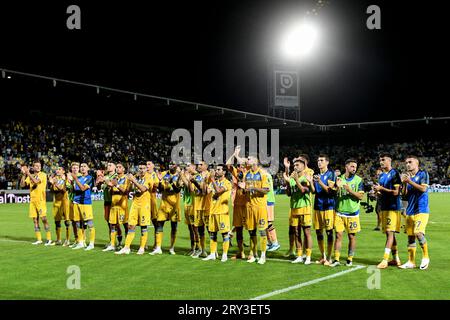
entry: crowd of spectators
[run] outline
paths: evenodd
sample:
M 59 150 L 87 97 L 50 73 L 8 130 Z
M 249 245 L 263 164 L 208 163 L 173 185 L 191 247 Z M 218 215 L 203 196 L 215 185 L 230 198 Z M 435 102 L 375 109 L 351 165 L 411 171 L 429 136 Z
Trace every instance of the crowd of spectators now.
M 163 166 L 170 162 L 170 155 L 173 145 L 170 141 L 170 132 L 155 128 L 148 130 L 125 128 L 118 128 L 68 123 L 26 123 L 18 121 L 0 123 L 0 189 L 17 189 L 19 184 L 20 166 L 24 163 L 28 164 L 35 159 L 40 159 L 45 173 L 53 172 L 59 165 L 67 168 L 72 161 L 79 161 L 86 162 L 93 169 L 105 168 L 108 161 L 122 162 L 130 168 L 134 168 L 139 161 L 151 160 Z M 336 145 L 300 144 L 294 144 L 284 145 L 280 140 L 280 170 L 284 171 L 283 162 L 283 157 L 287 156 L 291 160 L 300 154 L 308 154 L 311 160 L 309 166 L 317 170 L 315 160 L 319 154 L 326 153 L 330 158 L 330 168 L 344 170 L 345 159 L 356 158 L 359 163 L 358 174 L 363 177 L 365 181 L 373 181 L 378 164 L 378 156 L 380 152 L 385 151 L 390 152 L 394 157 L 393 166 L 404 171 L 403 161 L 406 154 L 415 154 L 420 158 L 422 168 L 428 171 L 430 175 L 430 184 L 436 183 L 444 185 L 450 185 L 450 141 L 426 141 L 418 140 L 413 142 L 382 144 Z M 274 185 L 279 188 L 282 184 L 282 171 L 274 176 Z
M 393 160 L 393 167 L 397 168 L 401 171 L 405 171 L 404 159 L 406 155 L 416 155 L 420 161 L 421 168 L 429 172 L 430 178 L 430 184 L 439 184 L 446 185 L 450 184 L 450 141 L 429 141 L 417 140 L 413 142 L 378 144 L 369 144 L 363 143 L 356 145 L 296 145 L 282 146 L 280 149 L 280 155 L 287 156 L 291 159 L 301 154 L 307 154 L 311 160 L 310 167 L 317 170 L 316 161 L 319 154 L 327 154 L 330 158 L 330 167 L 344 172 L 345 159 L 353 158 L 358 161 L 358 173 L 366 182 L 370 181 L 374 182 L 376 171 L 379 167 L 379 154 L 383 152 L 391 153 Z M 282 176 L 280 172 L 274 180 L 281 181 Z
M 21 164 L 28 164 L 35 159 L 41 159 L 44 173 L 54 172 L 59 165 L 68 168 L 70 163 L 74 161 L 86 162 L 90 168 L 105 168 L 108 161 L 122 162 L 130 167 L 135 167 L 139 161 L 152 160 L 157 163 L 163 164 L 169 162 L 171 153 L 170 135 L 160 130 L 145 131 L 133 129 L 122 129 L 102 128 L 90 126 L 43 124 L 44 123 L 30 125 L 20 122 L 10 122 L 0 124 L 0 189 L 17 188 Z

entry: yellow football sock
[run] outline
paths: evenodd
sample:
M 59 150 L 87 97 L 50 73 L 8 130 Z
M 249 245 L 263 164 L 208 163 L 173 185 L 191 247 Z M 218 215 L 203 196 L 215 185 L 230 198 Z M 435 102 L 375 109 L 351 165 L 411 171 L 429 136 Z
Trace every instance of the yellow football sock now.
M 334 260 L 339 261 L 340 257 L 340 251 L 335 250 L 334 253 Z
M 78 228 L 77 231 L 77 240 L 78 242 L 82 242 L 83 240 L 83 232 L 81 228 Z
M 161 247 L 163 236 L 163 232 L 158 232 L 156 235 L 156 247 L 162 248 Z
M 210 252 L 211 254 L 216 252 L 217 250 L 217 241 L 215 240 L 210 239 Z
M 40 231 L 35 231 L 35 234 L 38 241 L 42 241 L 42 236 Z
M 93 228 L 90 228 L 90 244 L 93 244 L 95 241 L 95 227 L 91 227 Z
M 56 233 L 57 241 L 61 241 L 61 228 L 59 227 L 56 228 Z
M 112 231 L 110 234 L 110 240 L 111 238 L 110 244 L 111 246 L 115 246 L 115 242 L 117 231 Z
M 51 240 L 51 233 L 49 229 L 47 232 L 46 230 L 46 238 L 47 240 Z
M 144 248 L 147 242 L 148 236 L 148 232 L 143 232 L 141 235 L 140 244 L 140 248 Z
M 132 230 L 128 231 L 127 237 L 125 239 L 125 247 L 129 248 L 134 239 L 134 237 L 136 234 L 137 233 L 133 230 L 134 231 L 130 231 Z
M 387 260 L 389 260 L 390 252 L 391 254 L 391 249 L 387 248 L 385 248 L 385 252 L 383 256 L 383 260 L 389 261 Z
M 228 252 L 230 244 L 230 241 L 224 241 L 223 244 L 223 253 L 226 255 Z
M 124 246 L 128 248 L 130 248 L 131 244 L 134 239 L 135 235 L 135 231 L 134 230 L 132 231 L 130 230 L 127 235 L 125 240 L 125 244 Z
M 307 257 L 311 257 L 312 249 L 306 249 L 306 255 Z
M 266 251 L 267 243 L 267 236 L 261 236 L 260 247 L 261 252 L 265 252 Z
M 303 255 L 303 249 L 297 249 L 297 256 L 300 257 Z
M 425 243 L 422 245 L 421 246 L 423 254 L 423 258 L 429 258 L 428 251 L 428 245 L 429 244 Z
M 322 240 L 318 240 L 318 246 L 322 256 L 324 255 L 325 250 L 324 245 L 324 241 Z
M 352 261 L 353 257 L 354 256 L 349 255 L 347 259 L 347 260 Z
M 411 263 L 415 264 L 415 257 L 416 251 L 416 247 L 408 247 L 408 258 Z

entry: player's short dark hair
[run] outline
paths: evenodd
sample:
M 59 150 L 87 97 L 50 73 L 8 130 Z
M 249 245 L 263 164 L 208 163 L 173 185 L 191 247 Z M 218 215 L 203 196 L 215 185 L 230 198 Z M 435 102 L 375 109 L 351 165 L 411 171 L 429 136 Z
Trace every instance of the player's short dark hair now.
M 358 161 L 357 160 L 353 158 L 350 158 L 345 161 L 345 165 L 346 165 L 353 162 L 354 163 L 358 164 Z
M 318 158 L 325 158 L 325 160 L 329 162 L 329 158 L 327 154 L 319 154 Z
M 41 161 L 38 159 L 34 159 L 36 160 L 33 160 L 32 164 L 35 165 L 33 164 L 38 163 L 42 165 Z
M 142 166 L 140 165 L 145 166 L 147 165 L 145 161 L 140 161 L 139 163 L 138 161 L 138 166 Z
M 379 154 L 379 158 L 382 158 L 387 157 L 391 159 L 393 159 L 392 155 L 390 153 L 386 152 L 383 152 Z
M 416 159 L 420 164 L 420 162 L 419 158 L 415 155 L 410 154 L 406 156 L 405 159 L 405 160 L 411 158 Z
M 227 172 L 227 166 L 223 164 L 217 164 L 215 167 L 216 170 L 218 167 L 222 167 L 222 170 L 225 172 Z
M 310 159 L 308 155 L 306 154 L 301 154 L 297 157 L 303 157 L 307 162 L 308 164 L 310 161 Z
M 116 166 L 121 165 L 124 167 L 125 167 L 123 163 L 122 162 L 118 162 L 117 161 Z

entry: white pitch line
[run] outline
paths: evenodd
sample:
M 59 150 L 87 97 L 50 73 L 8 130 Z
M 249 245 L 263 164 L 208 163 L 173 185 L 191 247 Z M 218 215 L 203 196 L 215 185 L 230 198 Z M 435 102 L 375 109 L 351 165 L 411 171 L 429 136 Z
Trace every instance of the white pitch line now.
M 4 238 L 0 238 L 0 241 L 8 242 L 12 242 L 27 243 L 31 243 L 29 244 L 33 243 L 31 241 L 19 240 L 8 239 Z
M 362 268 L 366 268 L 366 266 L 356 266 L 354 268 L 336 273 L 331 275 L 316 279 L 306 282 L 302 283 L 282 289 L 273 291 L 269 293 L 252 298 L 249 300 L 260 300 L 274 296 L 280 294 L 307 286 L 315 284 L 324 281 L 341 276 L 348 273 L 362 269 Z

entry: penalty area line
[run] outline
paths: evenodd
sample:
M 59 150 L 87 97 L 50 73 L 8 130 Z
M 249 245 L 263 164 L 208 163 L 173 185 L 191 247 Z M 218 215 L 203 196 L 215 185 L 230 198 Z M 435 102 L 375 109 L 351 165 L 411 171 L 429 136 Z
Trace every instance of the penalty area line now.
M 331 275 L 305 282 L 292 286 L 286 288 L 273 291 L 250 299 L 251 300 L 260 300 L 272 297 L 273 296 L 294 290 L 311 285 L 324 281 L 344 275 L 348 273 L 356 271 L 367 267 L 365 266 L 360 265 L 353 268 L 336 273 Z

